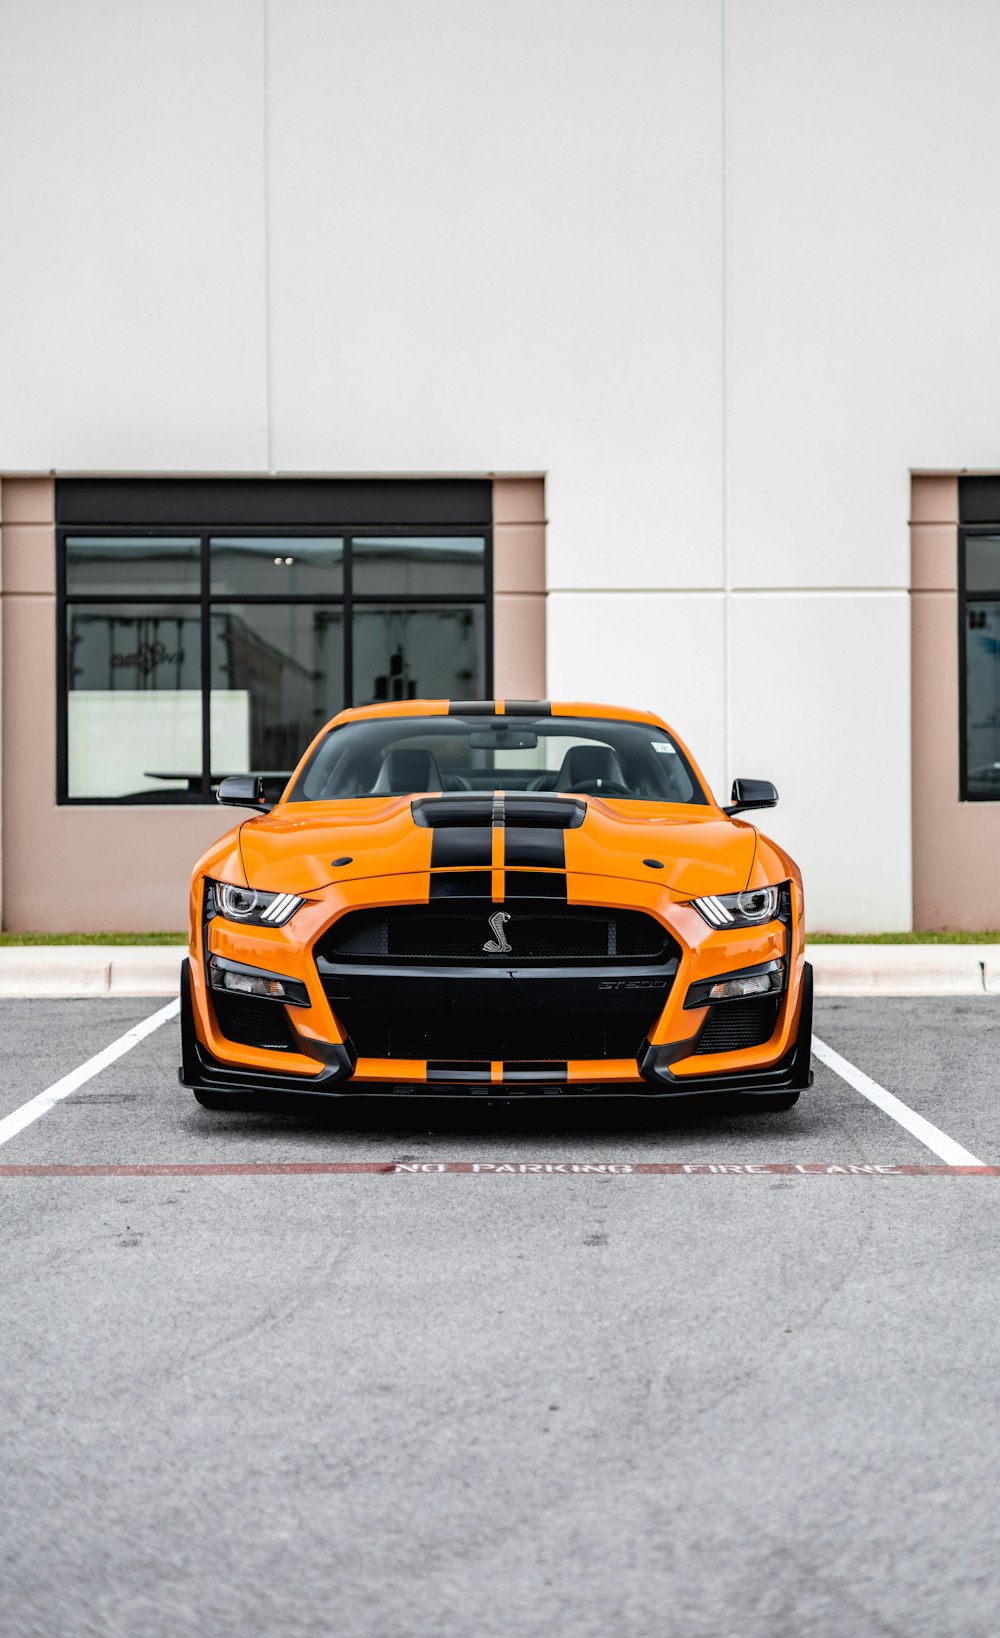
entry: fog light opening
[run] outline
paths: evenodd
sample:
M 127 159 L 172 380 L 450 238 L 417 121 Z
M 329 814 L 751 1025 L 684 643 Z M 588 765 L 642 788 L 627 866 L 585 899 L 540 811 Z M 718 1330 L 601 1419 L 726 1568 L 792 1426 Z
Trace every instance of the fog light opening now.
M 767 973 L 721 981 L 714 984 L 709 988 L 708 999 L 712 1001 L 750 997 L 771 993 L 779 987 L 779 974 Z
M 749 970 L 699 981 L 690 986 L 684 1004 L 686 1009 L 705 1006 L 716 1003 L 757 998 L 782 993 L 785 987 L 786 968 L 784 959 L 777 959 Z
M 242 995 L 273 1000 L 299 1006 L 308 1005 L 308 996 L 305 986 L 298 980 L 284 979 L 265 972 L 255 972 L 239 967 L 213 955 L 209 960 L 209 982 L 212 989 Z

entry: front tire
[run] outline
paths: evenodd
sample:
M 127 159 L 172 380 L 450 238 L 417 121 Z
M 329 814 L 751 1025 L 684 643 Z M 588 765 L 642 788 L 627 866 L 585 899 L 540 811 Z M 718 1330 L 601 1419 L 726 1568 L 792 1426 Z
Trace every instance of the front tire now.
M 743 1098 L 740 1105 L 741 1112 L 765 1113 L 783 1112 L 790 1109 L 799 1101 L 800 1093 L 796 1090 L 790 1092 L 756 1096 L 748 1095 Z
M 792 1090 L 759 1095 L 745 1095 L 740 1101 L 740 1110 L 767 1113 L 783 1112 L 792 1108 L 798 1101 L 801 1089 L 811 1084 L 811 1049 L 813 1010 L 813 975 L 811 963 L 804 963 L 800 1017 L 792 1061 L 793 1075 L 799 1086 Z
M 195 1100 L 201 1107 L 211 1110 L 219 1110 L 231 1105 L 232 1100 L 224 1098 L 204 1092 L 198 1089 L 192 1089 Z

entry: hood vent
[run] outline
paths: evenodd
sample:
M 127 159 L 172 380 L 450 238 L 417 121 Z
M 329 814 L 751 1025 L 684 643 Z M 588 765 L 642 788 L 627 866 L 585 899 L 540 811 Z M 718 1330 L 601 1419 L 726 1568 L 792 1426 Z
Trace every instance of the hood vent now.
M 433 829 L 457 827 L 468 828 L 513 826 L 536 829 L 567 829 L 580 827 L 586 815 L 587 804 L 575 798 L 540 793 L 484 792 L 477 793 L 445 794 L 439 797 L 420 797 L 411 802 L 411 811 L 416 825 Z

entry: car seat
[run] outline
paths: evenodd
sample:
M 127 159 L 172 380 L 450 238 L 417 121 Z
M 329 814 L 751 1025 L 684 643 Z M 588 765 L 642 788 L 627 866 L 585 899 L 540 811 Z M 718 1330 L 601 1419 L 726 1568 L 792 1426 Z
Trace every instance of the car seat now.
M 391 794 L 407 794 L 420 792 L 441 791 L 444 787 L 437 760 L 432 752 L 424 749 L 392 749 L 385 754 L 377 777 L 370 794 L 374 795 Z
M 553 788 L 563 792 L 573 785 L 584 784 L 601 785 L 612 784 L 628 789 L 628 784 L 618 756 L 615 750 L 609 747 L 595 746 L 573 746 L 566 752 Z

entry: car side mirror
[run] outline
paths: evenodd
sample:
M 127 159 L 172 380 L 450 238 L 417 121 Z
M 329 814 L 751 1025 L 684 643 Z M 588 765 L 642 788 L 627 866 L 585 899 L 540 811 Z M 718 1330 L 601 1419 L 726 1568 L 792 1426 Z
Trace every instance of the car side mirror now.
M 258 775 L 236 775 L 223 778 L 218 786 L 217 799 L 220 804 L 241 807 L 249 807 L 261 812 L 270 812 L 273 804 L 267 801 L 263 777 Z
M 778 795 L 776 788 L 771 782 L 752 779 L 738 778 L 733 781 L 731 805 L 724 807 L 723 812 L 730 816 L 745 810 L 771 808 L 777 805 Z

